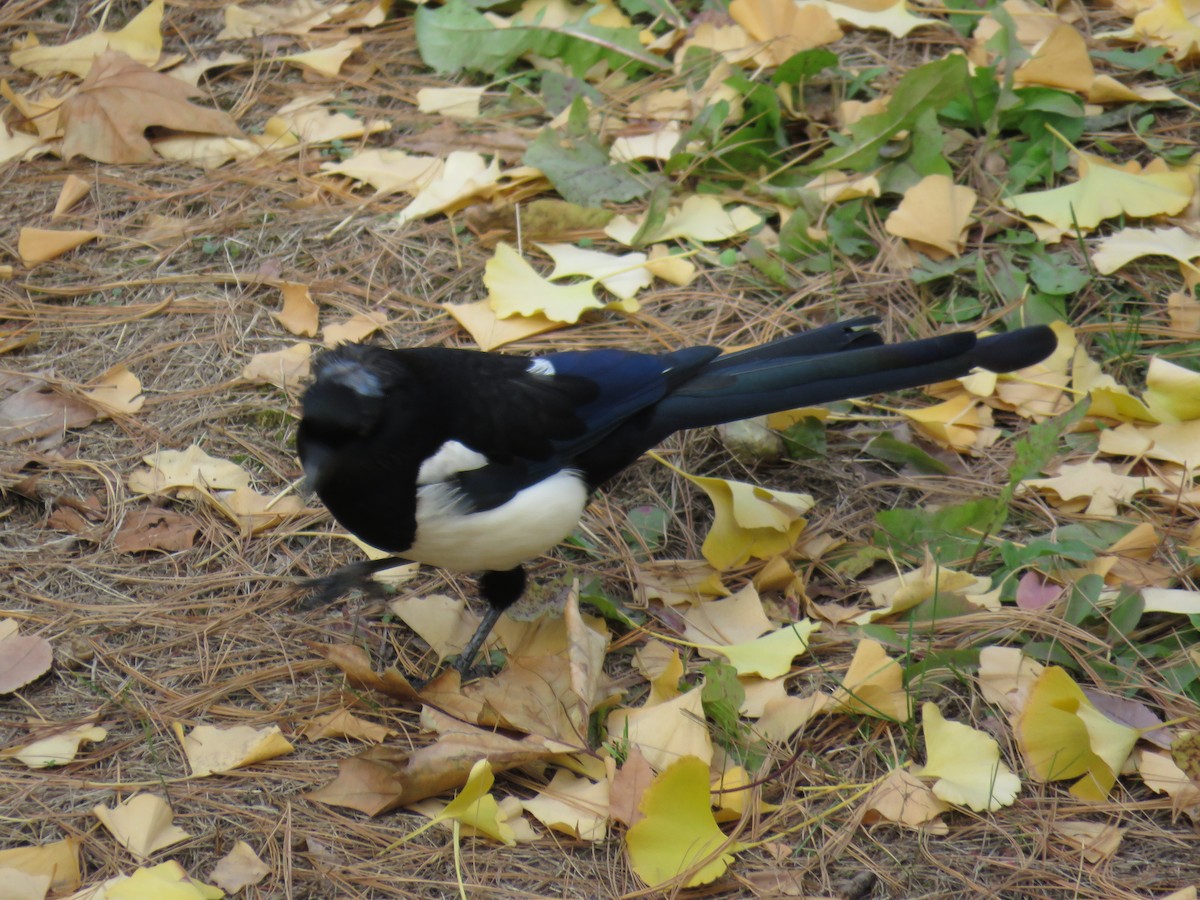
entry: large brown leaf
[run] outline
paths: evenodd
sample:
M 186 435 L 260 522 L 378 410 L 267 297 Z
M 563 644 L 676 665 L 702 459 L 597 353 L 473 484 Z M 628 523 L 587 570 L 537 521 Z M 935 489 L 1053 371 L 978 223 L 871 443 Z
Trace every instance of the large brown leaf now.
M 157 126 L 177 131 L 235 136 L 242 134 L 231 118 L 224 112 L 193 105 L 186 98 L 202 93 L 196 88 L 137 63 L 124 53 L 109 50 L 98 56 L 79 89 L 62 104 L 59 115 L 64 127 L 63 156 L 68 160 L 77 155 L 108 163 L 146 162 L 157 158 L 145 135 L 146 129 Z

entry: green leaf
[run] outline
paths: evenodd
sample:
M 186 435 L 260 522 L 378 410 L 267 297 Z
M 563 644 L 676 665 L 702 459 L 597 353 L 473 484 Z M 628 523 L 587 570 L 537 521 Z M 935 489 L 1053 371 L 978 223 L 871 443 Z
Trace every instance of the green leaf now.
M 634 534 L 628 542 L 638 548 L 644 547 L 651 552 L 662 546 L 665 540 L 669 518 L 667 511 L 660 507 L 645 505 L 631 508 L 626 514 L 626 519 Z
M 439 8 L 427 5 L 418 6 L 414 14 L 415 31 L 418 49 L 425 64 L 439 73 L 450 73 L 466 68 L 489 72 L 495 72 L 508 66 L 526 50 L 527 36 L 523 31 L 495 28 L 487 18 L 464 0 L 451 0 Z
M 901 467 L 908 466 L 923 474 L 937 474 L 946 475 L 951 473 L 951 468 L 915 445 L 899 440 L 889 433 L 882 433 L 874 438 L 864 447 L 864 451 L 869 455 Z
M 823 421 L 813 416 L 808 416 L 781 432 L 787 455 L 794 459 L 813 459 L 824 458 L 827 454 L 826 430 Z
M 627 608 L 619 601 L 604 591 L 599 580 L 594 578 L 581 586 L 579 590 L 579 601 L 595 608 L 601 615 L 606 620 L 618 623 L 628 628 L 638 628 L 644 623 L 645 617 L 642 613 Z
M 1072 294 L 1080 290 L 1091 281 L 1089 273 L 1074 265 L 1070 254 L 1064 253 L 1036 255 L 1029 260 L 1029 273 L 1032 281 L 1042 291 L 1052 294 Z
M 815 48 L 800 52 L 790 57 L 777 67 L 771 79 L 773 84 L 785 84 L 795 86 L 826 69 L 837 66 L 840 58 L 834 53 L 824 48 Z
M 1090 573 L 1082 578 L 1073 585 L 1070 591 L 1066 608 L 1063 614 L 1064 621 L 1069 624 L 1078 626 L 1090 617 L 1099 617 L 1102 613 L 1099 602 L 1104 586 L 1103 577 Z
M 736 746 L 742 743 L 744 735 L 744 726 L 740 718 L 739 711 L 745 700 L 745 691 L 737 676 L 737 671 L 733 666 L 721 659 L 714 659 L 703 667 L 702 673 L 705 678 L 701 693 L 702 704 L 706 717 L 715 725 L 717 742 L 725 747 Z
M 808 169 L 818 172 L 833 169 L 847 169 L 863 171 L 879 164 L 881 149 L 899 132 L 910 129 L 921 115 L 928 110 L 937 110 L 962 93 L 968 74 L 967 62 L 963 56 L 949 56 L 942 60 L 929 63 L 911 70 L 900 79 L 885 112 L 863 118 L 849 128 L 850 137 L 845 146 L 831 148 Z
M 920 509 L 898 509 L 881 511 L 876 514 L 876 522 L 879 527 L 872 539 L 876 546 L 889 547 L 898 555 L 917 561 L 922 560 L 927 547 L 936 561 L 945 564 L 973 557 L 984 535 L 993 531 L 993 524 L 1002 508 L 997 499 L 985 498 L 943 508 L 932 512 Z
M 644 196 L 651 190 L 650 179 L 640 180 L 634 176 L 627 165 L 612 163 L 607 152 L 592 135 L 576 136 L 562 135 L 548 127 L 543 130 L 525 152 L 524 162 L 541 170 L 565 200 L 582 206 L 595 207 L 606 201 L 622 203 Z

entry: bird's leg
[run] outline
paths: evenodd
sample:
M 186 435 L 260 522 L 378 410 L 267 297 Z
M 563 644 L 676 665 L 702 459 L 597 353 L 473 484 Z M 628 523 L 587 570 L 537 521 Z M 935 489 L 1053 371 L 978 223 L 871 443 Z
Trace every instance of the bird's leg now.
M 301 602 L 301 608 L 310 609 L 329 604 L 352 589 L 358 588 L 366 590 L 372 575 L 378 571 L 406 564 L 411 561 L 398 557 L 387 557 L 379 559 L 360 561 L 343 566 L 329 575 L 308 579 L 302 582 L 303 587 L 313 592 Z
M 504 611 L 521 597 L 525 586 L 525 573 L 523 568 L 519 566 L 511 570 L 485 572 L 480 579 L 480 593 L 487 602 L 488 607 L 477 629 L 454 665 L 461 675 L 466 676 L 477 654 Z

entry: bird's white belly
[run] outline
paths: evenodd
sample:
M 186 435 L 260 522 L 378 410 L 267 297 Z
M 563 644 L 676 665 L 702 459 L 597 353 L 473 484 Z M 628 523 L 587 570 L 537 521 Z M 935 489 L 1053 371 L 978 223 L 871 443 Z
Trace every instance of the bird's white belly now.
M 579 521 L 587 502 L 587 489 L 578 474 L 564 470 L 522 491 L 502 506 L 482 512 L 463 513 L 451 485 L 440 482 L 418 487 L 416 541 L 401 556 L 420 562 L 459 572 L 505 571 L 546 552 L 571 532 Z

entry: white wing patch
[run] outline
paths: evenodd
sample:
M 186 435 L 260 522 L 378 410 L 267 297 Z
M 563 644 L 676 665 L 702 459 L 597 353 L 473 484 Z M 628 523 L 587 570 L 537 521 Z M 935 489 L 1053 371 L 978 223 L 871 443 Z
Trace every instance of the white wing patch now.
M 458 572 L 505 571 L 546 552 L 572 531 L 579 521 L 587 502 L 588 490 L 578 473 L 565 469 L 523 490 L 502 506 L 481 512 L 463 513 L 461 501 L 452 485 L 441 483 L 427 484 L 418 488 L 416 517 L 416 541 L 401 555 L 412 560 Z
M 554 376 L 556 373 L 554 366 L 550 361 L 544 358 L 534 358 L 525 370 L 531 374 L 547 376 Z
M 417 478 L 417 485 L 428 485 L 447 481 L 460 472 L 478 469 L 486 465 L 488 461 L 485 456 L 454 440 L 446 442 L 431 456 L 422 463 Z

